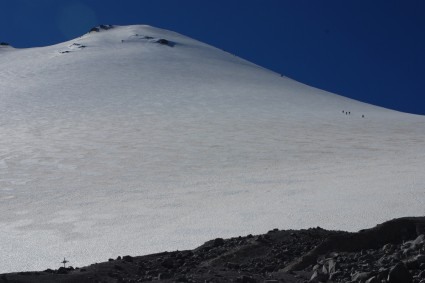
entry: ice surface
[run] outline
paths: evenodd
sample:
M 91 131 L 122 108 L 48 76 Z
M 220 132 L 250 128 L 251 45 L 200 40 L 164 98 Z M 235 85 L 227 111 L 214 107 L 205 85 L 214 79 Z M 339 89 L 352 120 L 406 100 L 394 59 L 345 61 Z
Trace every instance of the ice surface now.
M 0 272 L 57 268 L 65 256 L 73 266 L 80 266 L 125 254 L 136 255 L 168 250 L 193 248 L 211 238 L 261 233 L 276 227 L 283 229 L 316 226 L 354 231 L 396 217 L 425 214 L 425 118 L 372 106 L 307 86 L 255 65 L 223 51 L 175 33 L 147 26 L 125 26 L 88 34 L 69 42 L 40 48 L 0 50 L 0 251 Z M 166 39 L 176 44 L 172 47 L 156 43 L 157 39 Z

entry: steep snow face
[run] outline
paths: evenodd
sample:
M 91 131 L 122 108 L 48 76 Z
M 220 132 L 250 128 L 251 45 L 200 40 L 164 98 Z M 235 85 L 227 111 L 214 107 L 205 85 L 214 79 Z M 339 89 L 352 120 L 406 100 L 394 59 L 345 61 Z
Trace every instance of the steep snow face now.
M 317 226 L 336 229 L 357 230 L 394 217 L 425 214 L 425 117 L 392 111 L 359 102 L 307 86 L 260 67 L 223 51 L 176 33 L 148 26 L 116 26 L 110 29 L 100 29 L 68 42 L 41 48 L 0 50 L 0 249 L 4 256 L 0 257 L 1 272 L 58 267 L 64 255 L 74 267 L 125 254 L 143 254 L 167 250 L 192 248 L 211 238 L 263 232 L 276 227 L 284 229 Z

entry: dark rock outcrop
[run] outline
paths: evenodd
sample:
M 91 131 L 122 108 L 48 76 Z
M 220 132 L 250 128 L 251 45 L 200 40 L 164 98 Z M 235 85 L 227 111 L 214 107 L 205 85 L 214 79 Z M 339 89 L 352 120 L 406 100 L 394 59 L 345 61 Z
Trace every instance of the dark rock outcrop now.
M 396 219 L 357 233 L 350 233 L 338 231 L 328 231 L 320 228 L 281 231 L 274 229 L 263 235 L 239 237 L 224 239 L 218 238 L 207 242 L 194 250 L 169 252 L 136 257 L 128 255 L 82 268 L 62 267 L 57 270 L 48 269 L 42 272 L 23 272 L 0 275 L 0 282 L 32 282 L 36 283 L 65 282 L 144 282 L 148 281 L 171 282 L 285 282 L 290 283 L 321 282 L 414 283 L 425 283 L 425 238 L 422 228 L 425 221 L 424 217 Z
M 100 32 L 102 30 L 108 30 L 114 28 L 114 26 L 112 25 L 107 25 L 101 24 L 101 25 L 91 28 L 89 32 Z

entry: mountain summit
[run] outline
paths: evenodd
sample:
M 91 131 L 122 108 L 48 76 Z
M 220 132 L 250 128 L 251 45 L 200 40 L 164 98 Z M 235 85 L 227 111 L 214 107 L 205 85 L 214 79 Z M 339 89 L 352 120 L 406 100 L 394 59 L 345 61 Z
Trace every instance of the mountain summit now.
M 304 85 L 216 48 L 177 33 L 144 25 L 130 26 L 102 25 L 75 40 L 40 48 L 0 50 L 0 142 L 0 250 L 6 255 L 0 259 L 1 272 L 54 268 L 64 256 L 74 265 L 82 265 L 123 254 L 145 254 L 166 250 L 190 248 L 216 236 L 225 237 L 266 231 L 275 227 L 283 229 L 316 226 L 353 231 L 395 217 L 424 214 L 425 190 L 425 118 L 377 107 Z

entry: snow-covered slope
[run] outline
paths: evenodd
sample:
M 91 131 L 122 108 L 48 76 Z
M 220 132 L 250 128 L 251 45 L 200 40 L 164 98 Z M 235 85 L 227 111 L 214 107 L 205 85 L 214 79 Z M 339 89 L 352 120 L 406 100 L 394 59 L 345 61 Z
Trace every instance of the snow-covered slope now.
M 143 254 L 166 250 L 192 248 L 211 238 L 264 232 L 272 228 L 299 228 L 313 226 L 351 230 L 367 227 L 394 217 L 425 214 L 425 118 L 372 106 L 307 86 L 260 67 L 220 50 L 176 33 L 148 26 L 124 26 L 90 33 L 71 41 L 48 47 L 24 49 L 0 48 L 0 235 L 0 272 L 58 267 L 62 258 L 67 257 L 71 265 L 78 266 L 125 254 Z

